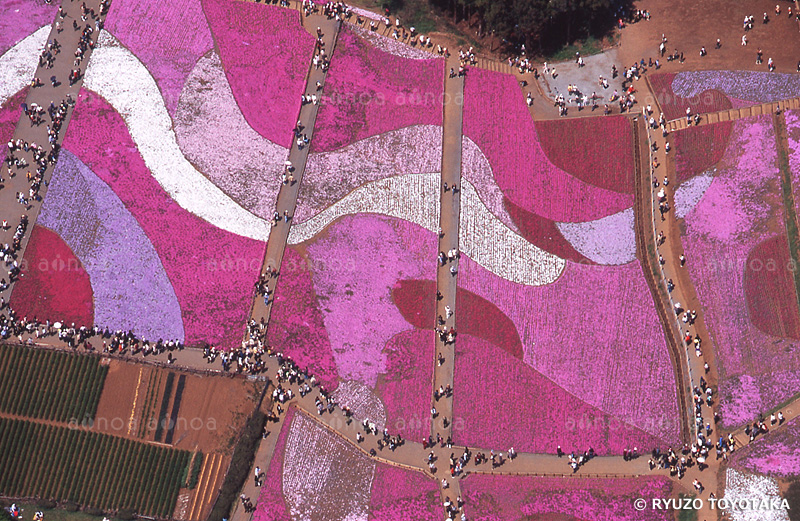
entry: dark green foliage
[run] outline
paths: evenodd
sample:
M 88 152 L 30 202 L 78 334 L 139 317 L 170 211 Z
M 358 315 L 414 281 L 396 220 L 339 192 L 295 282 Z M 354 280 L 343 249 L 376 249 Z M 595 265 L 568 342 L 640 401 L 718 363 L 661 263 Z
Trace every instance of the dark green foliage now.
M 478 20 L 483 33 L 493 32 L 514 46 L 525 44 L 528 50 L 545 54 L 549 54 L 566 45 L 582 39 L 604 37 L 611 31 L 621 12 L 628 12 L 632 4 L 632 0 L 431 0 L 432 3 L 449 11 L 457 18 L 466 19 L 473 21 Z
M 266 422 L 266 415 L 257 409 L 246 423 L 242 434 L 234 450 L 230 467 L 213 508 L 207 521 L 221 521 L 228 518 L 232 507 L 238 496 L 240 490 L 249 476 L 251 464 L 258 448 L 258 444 Z
M 95 414 L 108 368 L 100 365 L 100 358 L 95 356 L 71 354 L 13 345 L 1 345 L 0 350 L 0 411 L 17 415 L 35 418 L 52 419 L 63 422 L 91 420 Z
M 0 495 L 15 497 L 43 497 L 36 507 L 43 509 L 55 508 L 57 501 L 65 501 L 64 508 L 73 512 L 83 506 L 92 508 L 96 511 L 124 509 L 150 516 L 168 517 L 172 514 L 179 491 L 184 482 L 180 477 L 189 464 L 190 453 L 83 430 L 39 424 L 28 421 L 0 419 L 0 469 L 13 469 L 13 472 L 0 472 Z

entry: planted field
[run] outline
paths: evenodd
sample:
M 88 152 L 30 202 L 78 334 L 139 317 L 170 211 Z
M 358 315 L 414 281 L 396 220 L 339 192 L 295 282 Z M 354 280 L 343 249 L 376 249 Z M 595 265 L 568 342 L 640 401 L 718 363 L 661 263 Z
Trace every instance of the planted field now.
M 168 517 L 173 511 L 184 473 L 191 455 L 188 451 L 179 451 L 87 431 L 34 423 L 28 421 L 0 419 L 0 468 L 14 470 L 0 474 L 0 494 L 13 497 L 38 497 L 57 500 L 65 500 L 106 510 L 131 509 L 142 515 Z
M 99 357 L 89 356 L 80 356 L 67 353 L 55 352 L 4 344 L 0 349 L 0 411 L 12 414 L 62 422 L 90 420 L 94 418 L 108 368 L 101 365 Z
M 485 155 L 497 186 L 512 203 L 523 210 L 554 221 L 565 222 L 579 222 L 597 219 L 622 211 L 633 204 L 633 196 L 596 186 L 576 175 L 572 175 L 552 163 L 541 142 L 540 131 L 535 124 L 515 77 L 474 68 L 466 79 L 464 94 L 463 132 L 465 137 L 474 142 Z M 612 180 L 610 172 L 592 172 L 590 168 L 576 167 L 581 176 L 591 179 L 606 177 L 604 185 L 625 186 L 624 176 L 618 180 Z M 625 132 L 624 125 L 620 125 L 619 132 Z M 606 163 L 604 159 L 596 164 Z
M 633 151 L 633 129 L 630 119 L 624 116 L 612 116 L 605 118 L 577 118 L 562 120 L 545 120 L 536 122 L 536 129 L 542 149 L 552 163 L 566 172 L 593 186 L 621 193 L 633 193 L 634 166 Z
M 23 264 L 22 275 L 10 300 L 11 307 L 20 315 L 41 320 L 60 321 L 66 324 L 93 324 L 93 293 L 88 274 L 80 261 L 58 234 L 37 224 L 33 229 L 26 253 L 27 263 Z
M 531 477 L 474 475 L 463 481 L 462 493 L 474 519 L 488 520 L 541 521 L 672 521 L 675 515 L 669 510 L 655 510 L 637 511 L 632 504 L 634 499 L 645 498 L 650 505 L 651 498 L 669 498 L 673 484 L 666 478 L 632 479 L 605 479 L 601 480 L 587 479 L 571 480 Z
M 325 96 L 318 115 L 312 149 L 316 152 L 327 152 L 368 137 L 414 125 L 440 125 L 442 121 L 442 94 L 444 75 L 444 61 L 440 58 L 432 58 L 425 60 L 410 60 L 382 51 L 361 37 L 345 25 L 339 35 L 325 88 Z
M 729 145 L 713 176 L 713 180 L 695 208 L 686 215 L 682 239 L 688 260 L 687 268 L 705 312 L 705 319 L 716 348 L 720 380 L 719 388 L 723 425 L 736 426 L 753 419 L 761 412 L 793 395 L 799 383 L 797 369 L 800 365 L 797 353 L 797 341 L 792 338 L 795 319 L 790 315 L 797 304 L 790 302 L 794 287 L 789 281 L 792 277 L 787 248 L 779 244 L 780 238 L 786 241 L 785 210 L 777 159 L 777 146 L 773 124 L 769 115 L 735 121 Z M 770 294 L 765 291 L 780 287 L 780 291 Z

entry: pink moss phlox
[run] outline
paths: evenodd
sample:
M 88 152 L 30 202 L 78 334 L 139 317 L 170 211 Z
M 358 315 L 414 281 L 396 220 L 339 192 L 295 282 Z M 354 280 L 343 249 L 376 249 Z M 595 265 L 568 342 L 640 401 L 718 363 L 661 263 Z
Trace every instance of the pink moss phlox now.
M 418 472 L 410 471 L 384 464 L 378 463 L 375 468 L 375 473 L 373 481 L 369 520 L 374 521 L 439 521 L 442 516 L 442 510 L 439 489 L 435 481 Z
M 645 432 L 608 415 L 572 395 L 527 365 L 487 342 L 468 335 L 459 335 L 456 350 L 453 417 L 454 442 L 472 447 L 514 447 L 520 451 L 541 453 L 554 451 L 558 444 L 568 450 L 587 450 L 590 446 L 599 454 L 618 455 L 634 446 L 648 449 L 664 446 L 664 442 Z M 513 382 L 498 392 L 498 382 Z M 631 392 L 631 389 L 620 388 L 618 392 Z
M 55 18 L 58 7 L 57 3 L 48 4 L 38 0 L 0 0 L 0 40 L 0 56 L 15 44 L 43 26 L 52 24 Z
M 800 443 L 800 418 L 795 418 L 779 429 L 769 433 L 746 447 L 735 452 L 732 458 L 732 467 L 737 468 L 777 477 L 800 476 L 800 452 L 796 451 Z M 775 428 L 771 424 L 770 428 Z
M 481 148 L 491 164 L 495 178 L 501 190 L 517 206 L 548 219 L 561 222 L 576 222 L 592 220 L 616 213 L 632 205 L 632 196 L 595 187 L 570 175 L 553 165 L 542 150 L 534 123 L 515 77 L 479 69 L 472 69 L 467 77 L 464 95 L 464 133 Z
M 419 391 L 431 387 L 435 339 L 433 332 L 416 329 L 397 334 L 387 343 L 384 352 L 386 356 L 386 372 L 379 377 L 376 392 L 383 402 L 386 408 L 387 426 L 391 432 L 398 434 L 409 440 L 418 441 L 430 434 L 430 395 Z
M 379 373 L 385 372 L 384 345 L 399 332 L 411 329 L 392 301 L 392 288 L 399 279 L 435 279 L 436 235 L 408 221 L 376 215 L 357 215 L 342 218 L 331 225 L 307 246 L 308 262 L 313 272 L 314 289 L 321 303 L 335 361 L 341 378 L 357 380 L 374 388 Z
M 330 151 L 371 136 L 413 125 L 423 124 L 442 125 L 442 94 L 444 75 L 444 61 L 438 57 L 425 60 L 407 59 L 382 51 L 355 34 L 353 30 L 345 26 L 339 34 L 325 88 L 323 102 L 316 120 L 312 150 L 316 152 Z
M 315 293 L 309 269 L 303 258 L 292 248 L 287 248 L 284 255 L 274 299 L 268 332 L 268 343 L 290 357 L 302 368 L 308 369 L 309 373 L 314 375 L 327 390 L 331 391 L 336 388 L 338 380 L 337 371 L 318 298 Z
M 222 0 L 202 0 L 203 9 L 221 57 L 222 63 L 235 98 L 250 126 L 269 141 L 288 147 L 292 141 L 292 130 L 295 126 L 300 108 L 300 100 L 305 88 L 305 80 L 313 53 L 314 39 L 302 26 L 299 12 L 274 5 L 263 5 L 247 2 L 229 2 Z
M 657 436 L 669 444 L 677 441 L 679 427 L 674 373 L 660 323 L 638 260 L 622 266 L 590 266 L 568 263 L 564 272 L 554 284 L 538 287 L 527 287 L 511 283 L 488 272 L 462 254 L 458 285 L 490 301 L 515 323 L 525 350 L 525 363 L 576 397 L 608 414 Z
M 597 521 L 671 521 L 674 516 L 670 510 L 653 510 L 639 511 L 632 506 L 635 499 L 644 498 L 649 504 L 651 499 L 670 497 L 672 486 L 668 478 L 622 479 L 588 479 L 572 480 L 519 476 L 496 476 L 475 474 L 462 481 L 462 492 L 472 518 L 483 521 L 564 520 Z
M 282 488 L 284 454 L 292 420 L 296 414 L 294 408 L 290 407 L 286 412 L 280 433 L 271 433 L 272 436 L 278 436 L 268 468 L 262 469 L 266 474 L 256 504 L 256 510 L 253 516 L 253 521 L 291 521 L 284 498 Z M 248 474 L 248 479 L 252 478 Z
M 763 240 L 785 232 L 783 204 L 777 166 L 777 152 L 773 127 L 769 115 L 736 121 L 727 150 L 717 169 L 712 183 L 696 207 L 685 218 L 685 231 L 682 239 L 688 260 L 687 267 L 703 308 L 705 321 L 714 342 L 720 369 L 720 397 L 723 425 L 733 427 L 753 419 L 758 413 L 788 398 L 800 384 L 800 342 L 769 336 L 758 330 L 748 316 L 743 280 L 748 254 Z
M 106 20 L 105 28 L 142 61 L 157 82 L 168 111 L 173 114 L 186 78 L 199 58 L 214 45 L 199 0 L 176 0 L 165 3 L 154 0 L 115 0 Z
M 157 251 L 172 284 L 181 307 L 187 345 L 196 345 L 207 342 L 227 349 L 240 345 L 251 300 L 254 283 L 257 279 L 265 247 L 264 243 L 240 237 L 212 226 L 178 206 L 152 177 L 129 135 L 122 119 L 105 100 L 94 94 L 81 93 L 63 146 L 71 151 L 108 184 L 139 223 Z

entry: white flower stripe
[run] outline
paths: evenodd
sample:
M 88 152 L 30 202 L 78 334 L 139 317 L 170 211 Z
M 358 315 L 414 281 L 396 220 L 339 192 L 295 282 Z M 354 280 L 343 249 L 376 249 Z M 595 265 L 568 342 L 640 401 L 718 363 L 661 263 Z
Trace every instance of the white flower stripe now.
M 498 220 L 480 200 L 475 189 L 465 178 L 462 183 L 461 204 L 461 251 L 491 272 L 512 282 L 530 286 L 550 284 L 556 280 L 564 270 L 565 261 L 534 246 Z M 439 211 L 440 175 L 436 173 L 397 176 L 372 182 L 360 187 L 333 205 L 307 221 L 293 226 L 289 238 L 289 244 L 298 244 L 309 240 L 342 216 L 363 213 L 381 214 L 410 221 L 434 232 L 438 229 Z
M 235 234 L 257 240 L 266 241 L 270 230 L 269 223 L 245 210 L 206 178 L 189 163 L 179 149 L 170 117 L 166 109 L 156 82 L 141 62 L 108 33 L 102 31 L 96 48 L 92 53 L 83 86 L 106 99 L 125 121 L 132 139 L 155 179 L 175 201 L 183 208 L 213 225 Z
M 349 444 L 302 414 L 297 414 L 292 422 L 286 444 L 282 482 L 283 492 L 292 520 L 324 519 L 332 521 L 367 521 L 375 463 Z
M 42 27 L 13 46 L 0 57 L 0 106 L 4 104 L 8 99 L 26 87 L 33 79 L 37 66 L 37 61 L 45 46 L 51 29 L 49 25 Z

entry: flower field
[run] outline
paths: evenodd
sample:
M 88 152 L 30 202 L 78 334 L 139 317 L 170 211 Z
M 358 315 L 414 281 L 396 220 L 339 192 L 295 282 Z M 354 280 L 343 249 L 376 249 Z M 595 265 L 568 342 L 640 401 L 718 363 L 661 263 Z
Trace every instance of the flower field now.
M 93 296 L 91 283 L 84 267 L 65 243 L 55 232 L 40 226 L 34 226 L 26 253 L 20 280 L 16 286 L 9 303 L 19 315 L 33 319 L 60 321 L 66 324 L 93 324 Z
M 261 486 L 259 495 L 255 504 L 256 510 L 253 515 L 254 521 L 291 521 L 286 502 L 283 496 L 282 483 L 284 464 L 284 456 L 287 440 L 293 420 L 298 414 L 293 407 L 289 407 L 285 415 L 280 433 L 271 433 L 278 436 L 268 468 L 261 470 L 266 474 Z
M 314 290 L 310 268 L 301 255 L 292 248 L 286 248 L 280 271 L 280 279 L 275 292 L 268 331 L 267 341 L 269 345 L 278 346 L 281 352 L 290 357 L 301 367 L 305 368 L 319 380 L 326 389 L 331 390 L 337 388 L 338 376 L 318 297 Z
M 738 470 L 745 470 L 776 477 L 800 476 L 800 456 L 796 449 L 800 440 L 800 420 L 796 418 L 778 430 L 735 452 L 732 458 L 732 467 Z
M 365 519 L 368 513 L 375 462 L 349 443 L 303 414 L 297 414 L 292 421 L 286 443 L 283 465 L 282 488 L 289 512 L 293 519 L 322 519 L 334 521 L 347 521 L 353 519 Z
M 174 290 L 153 245 L 136 220 L 106 183 L 70 152 L 64 150 L 54 171 L 38 221 L 40 225 L 48 227 L 63 239 L 88 273 L 94 299 L 94 324 L 114 330 L 129 330 L 146 339 L 185 339 L 180 307 Z M 75 304 L 92 305 L 92 295 L 83 301 L 74 293 Z M 81 321 L 75 323 L 88 324 L 92 322 Z
M 563 274 L 555 283 L 539 287 L 528 287 L 514 284 L 491 274 L 462 254 L 459 276 L 459 286 L 492 303 L 515 324 L 524 350 L 523 360 L 527 368 L 518 367 L 519 374 L 533 373 L 525 378 L 546 380 L 555 393 L 565 392 L 600 411 L 593 415 L 607 414 L 624 424 L 639 428 L 668 443 L 675 443 L 679 428 L 674 372 L 659 321 L 639 264 L 635 261 L 623 266 L 590 266 L 568 263 Z M 471 327 L 460 317 L 458 330 L 492 328 L 492 324 L 482 321 Z M 458 376 L 457 383 L 469 380 Z M 459 365 L 456 371 L 469 371 Z M 456 388 L 456 397 L 463 395 Z M 494 378 L 504 379 L 499 373 Z M 594 449 L 600 450 L 599 442 Z
M 372 486 L 369 521 L 394 521 L 403 520 L 426 521 L 439 521 L 442 515 L 439 489 L 435 482 L 419 473 L 405 470 L 384 464 L 376 464 Z
M 229 348 L 240 343 L 250 302 L 252 284 L 257 278 L 264 252 L 264 243 L 234 235 L 213 226 L 184 210 L 156 183 L 132 142 L 122 118 L 101 97 L 83 92 L 74 113 L 63 147 L 78 158 L 109 186 L 142 228 L 158 254 L 180 305 L 186 344 L 195 345 L 205 342 Z
M 463 321 L 466 327 L 459 327 L 460 333 L 477 336 L 509 352 L 514 357 L 522 359 L 523 350 L 518 333 L 512 321 L 506 316 L 492 303 L 466 290 L 457 289 L 456 300 L 459 311 L 459 322 Z M 429 329 L 436 314 L 436 285 L 435 281 L 403 280 L 398 283 L 393 290 L 393 299 L 405 319 L 418 329 Z M 494 325 L 491 329 L 477 326 L 483 322 Z
M 386 343 L 398 333 L 412 328 L 403 318 L 392 300 L 392 291 L 397 281 L 407 279 L 435 279 L 436 251 L 435 234 L 403 220 L 375 215 L 345 216 L 332 224 L 321 234 L 305 246 L 307 263 L 310 267 L 314 290 L 322 305 L 324 325 L 327 330 L 334 359 L 340 378 L 357 380 L 371 387 L 375 386 L 379 373 L 386 373 L 386 356 L 383 352 Z
M 690 127 L 675 133 L 671 144 L 676 152 L 676 169 L 679 184 L 707 170 L 719 162 L 728 144 L 733 123 L 728 121 L 700 127 Z M 668 120 L 685 117 L 685 109 L 690 106 L 693 114 L 719 111 L 732 108 L 731 101 L 717 89 L 705 90 L 682 97 L 682 92 L 674 92 L 673 87 L 676 76 L 674 73 L 663 73 L 650 76 L 649 80 L 660 106 Z
M 725 498 L 734 503 L 745 500 L 758 504 L 762 501 L 781 498 L 780 488 L 775 479 L 768 477 L 738 471 L 728 467 L 725 478 Z M 735 508 L 728 512 L 732 521 L 789 521 L 790 517 L 786 510 L 746 509 Z
M 647 449 L 664 445 L 663 441 L 580 400 L 533 369 L 522 361 L 512 357 L 501 349 L 487 342 L 461 333 L 456 344 L 455 372 L 454 377 L 453 438 L 456 443 L 479 448 L 507 448 L 513 446 L 519 451 L 553 453 L 558 444 L 566 450 L 582 451 L 592 447 L 599 454 L 619 455 L 624 450 L 635 446 Z M 501 381 L 509 384 L 497 388 Z
M 263 137 L 249 125 L 235 99 L 218 54 L 212 51 L 201 58 L 189 74 L 173 117 L 176 139 L 183 155 L 212 182 L 245 209 L 265 219 L 271 218 L 280 185 L 280 176 L 284 168 L 284 161 L 288 159 L 288 149 Z
M 0 56 L 15 44 L 41 27 L 52 24 L 57 12 L 57 4 L 48 4 L 35 0 L 1 0 L 0 5 L 0 12 L 4 13 L 0 21 Z
M 790 397 L 799 384 L 797 369 L 800 365 L 797 341 L 764 333 L 756 325 L 773 332 L 788 330 L 784 310 L 778 311 L 775 306 L 789 301 L 783 298 L 771 301 L 757 295 L 755 286 L 748 294 L 745 289 L 748 278 L 774 287 L 789 275 L 782 272 L 787 267 L 778 256 L 777 242 L 765 249 L 762 243 L 777 236 L 784 236 L 784 212 L 777 166 L 777 153 L 773 125 L 768 115 L 736 121 L 730 143 L 705 194 L 695 208 L 686 215 L 682 239 L 688 260 L 687 267 L 705 313 L 705 319 L 716 348 L 720 379 L 719 389 L 723 426 L 736 426 L 753 419 L 758 413 Z M 762 269 L 757 262 L 748 266 L 748 258 L 765 262 Z M 748 309 L 748 304 L 767 307 Z M 788 294 L 791 288 L 784 288 L 781 294 Z M 753 318 L 752 311 L 764 314 Z
M 313 54 L 314 38 L 302 28 L 299 11 L 285 9 L 271 5 L 260 5 L 248 2 L 226 2 L 222 0 L 202 0 L 202 6 L 234 96 L 249 125 L 269 141 L 288 147 L 292 140 L 292 133 L 300 108 L 300 98 L 305 88 L 305 80 Z
M 633 261 L 636 257 L 636 248 L 634 230 L 634 216 L 633 209 L 631 208 L 615 214 L 593 221 L 581 223 L 557 223 L 558 230 L 573 247 L 593 262 L 605 265 L 622 265 Z
M 94 418 L 106 376 L 108 372 L 108 366 L 100 365 L 100 359 L 92 356 L 71 356 L 67 354 L 9 345 L 0 348 L 0 392 L 0 410 L 9 414 L 62 422 L 68 422 L 74 419 L 89 420 Z M 28 382 L 38 380 L 37 385 L 31 386 Z
M 593 186 L 608 190 L 630 195 L 634 191 L 633 129 L 629 118 L 622 116 L 612 116 L 607 118 L 578 118 L 562 120 L 546 120 L 536 122 L 535 126 L 541 148 L 554 166 Z
M 687 214 L 693 210 L 703 197 L 713 181 L 715 171 L 709 171 L 685 181 L 678 186 L 674 193 L 675 214 L 678 219 L 684 218 Z
M 800 78 L 795 74 L 788 74 L 748 71 L 685 71 L 675 75 L 672 81 L 672 88 L 677 95 L 684 97 L 693 97 L 711 89 L 718 90 L 731 97 L 753 102 L 764 103 L 800 96 Z
M 729 121 L 696 127 L 686 128 L 675 133 L 672 144 L 675 150 L 677 180 L 680 185 L 697 175 L 701 174 L 711 168 L 719 162 L 725 152 L 731 133 L 733 122 Z
M 689 95 L 683 96 L 682 92 L 674 91 L 673 89 L 676 73 L 660 73 L 649 76 L 649 80 L 662 111 L 668 120 L 685 117 L 685 111 L 687 107 L 691 108 L 693 114 L 721 111 L 732 108 L 731 103 L 721 91 L 712 88 L 699 91 L 695 90 Z
M 504 207 L 511 219 L 519 229 L 523 238 L 532 244 L 546 251 L 563 259 L 579 263 L 593 263 L 589 259 L 579 252 L 562 234 L 556 222 L 527 211 L 516 205 L 509 198 L 504 198 Z
M 767 335 L 800 340 L 800 314 L 791 265 L 788 240 L 784 233 L 761 242 L 750 251 L 746 261 L 744 275 L 744 293 L 747 304 L 747 311 L 754 326 Z
M 386 408 L 386 425 L 390 432 L 398 434 L 414 442 L 430 435 L 430 394 L 419 390 L 432 388 L 435 339 L 434 332 L 417 329 L 396 334 L 386 345 L 384 351 L 386 358 L 386 372 L 378 376 L 378 381 L 375 391 Z
M 167 517 L 173 512 L 181 484 L 191 456 L 190 452 L 155 446 L 90 431 L 35 423 L 19 420 L 0 419 L 0 465 L 17 470 L 0 475 L 0 493 L 9 497 L 33 497 L 66 499 L 80 505 L 108 510 L 126 508 L 145 515 Z
M 633 506 L 634 499 L 643 498 L 650 504 L 651 498 L 669 498 L 673 486 L 668 478 L 626 479 L 606 479 L 600 480 L 588 479 L 572 480 L 532 477 L 476 475 L 462 481 L 463 496 L 469 507 L 471 518 L 481 521 L 521 521 L 525 520 L 586 521 L 668 521 L 674 519 L 673 512 L 666 510 L 637 511 Z
M 444 61 L 440 57 L 421 60 L 407 59 L 385 52 L 362 38 L 352 29 L 345 25 L 340 32 L 332 59 L 321 106 L 316 120 L 312 152 L 326 152 L 334 150 L 368 137 L 414 125 L 442 125 L 442 99 L 444 75 Z
M 310 154 L 298 196 L 298 206 L 295 216 L 295 222 L 303 222 L 341 200 L 354 190 L 368 183 L 393 176 L 435 173 L 441 170 L 442 153 L 441 149 L 442 127 L 434 125 L 416 125 L 371 136 L 334 151 Z M 327 105 L 321 109 L 321 113 L 327 109 Z
M 106 19 L 105 29 L 111 33 L 145 64 L 157 83 L 170 113 L 174 113 L 185 79 L 199 58 L 215 45 L 204 16 L 200 0 L 178 0 L 165 5 L 155 0 L 116 0 Z
M 474 68 L 465 81 L 463 134 L 478 145 L 489 161 L 497 184 L 508 199 L 523 210 L 553 221 L 564 222 L 577 222 L 597 219 L 622 211 L 632 205 L 633 196 L 596 187 L 570 174 L 552 164 L 539 141 L 537 129 L 531 117 L 523 95 L 514 77 Z

